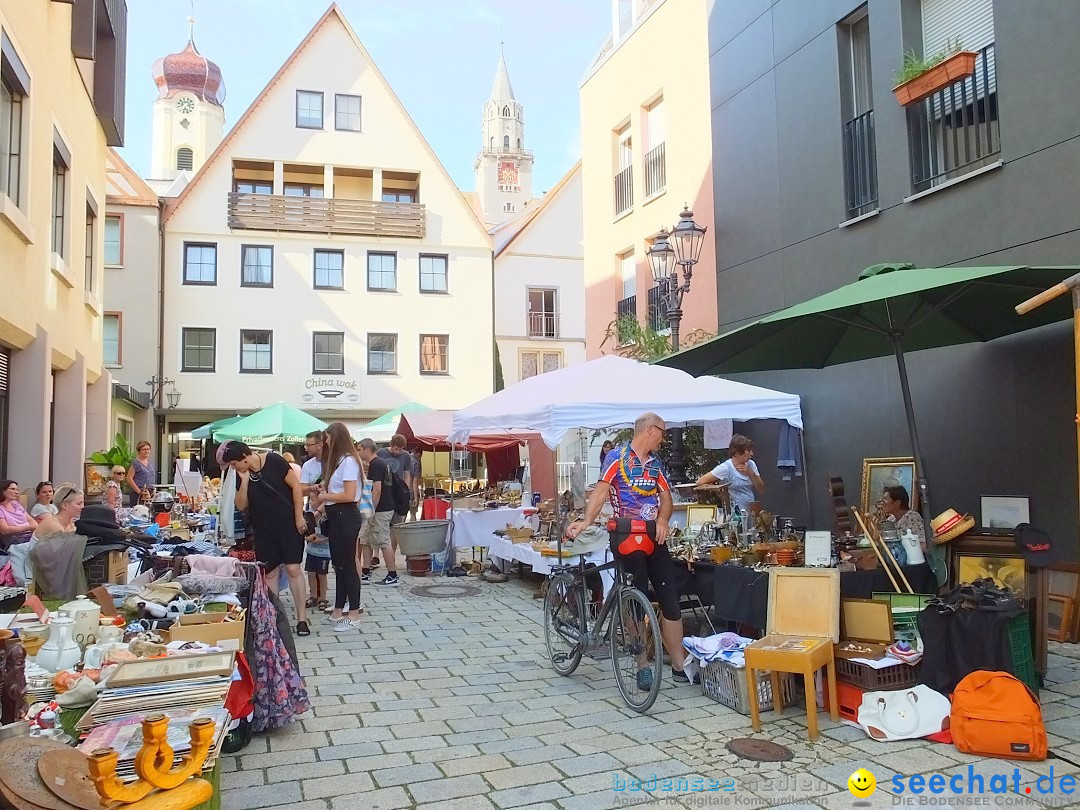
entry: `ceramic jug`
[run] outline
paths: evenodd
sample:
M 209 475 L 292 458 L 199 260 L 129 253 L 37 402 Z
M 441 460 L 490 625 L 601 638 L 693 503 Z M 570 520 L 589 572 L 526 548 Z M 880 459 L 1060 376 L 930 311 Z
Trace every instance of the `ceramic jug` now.
M 58 615 L 71 618 L 74 622 L 72 633 L 73 639 L 81 649 L 96 641 L 99 628 L 101 611 L 100 606 L 85 596 L 81 595 L 74 600 L 63 605 L 58 608 Z
M 38 653 L 35 660 L 38 665 L 51 672 L 57 672 L 70 669 L 80 662 L 82 655 L 79 645 L 73 639 L 74 620 L 65 616 L 55 616 L 49 624 L 50 631 L 48 640 Z
M 925 562 L 925 556 L 918 538 L 911 530 L 907 530 L 901 539 L 902 544 L 906 553 L 907 561 L 907 565 L 917 565 Z

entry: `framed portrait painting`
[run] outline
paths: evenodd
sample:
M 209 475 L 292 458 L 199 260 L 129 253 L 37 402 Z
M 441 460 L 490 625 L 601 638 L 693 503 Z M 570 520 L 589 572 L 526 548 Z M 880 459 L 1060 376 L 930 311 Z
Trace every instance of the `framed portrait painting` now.
M 863 513 L 873 512 L 878 502 L 882 499 L 885 489 L 892 486 L 904 486 L 910 497 L 910 505 L 912 509 L 918 509 L 917 496 L 915 489 L 915 466 L 913 457 L 890 457 L 886 458 L 867 458 L 863 460 L 861 499 L 861 509 Z

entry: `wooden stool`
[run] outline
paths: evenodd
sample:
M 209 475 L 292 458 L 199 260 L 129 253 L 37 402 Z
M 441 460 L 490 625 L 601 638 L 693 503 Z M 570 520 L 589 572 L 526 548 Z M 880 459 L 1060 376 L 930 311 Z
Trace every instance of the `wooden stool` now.
M 779 714 L 783 709 L 783 696 L 779 673 L 799 673 L 804 676 L 809 739 L 816 739 L 818 735 L 814 674 L 823 667 L 827 668 L 826 678 L 831 718 L 838 721 L 834 653 L 833 645 L 839 641 L 840 613 L 840 582 L 838 569 L 799 569 L 774 567 L 769 570 L 769 588 L 766 637 L 750 644 L 745 650 L 746 672 L 748 680 L 752 727 L 757 732 L 761 728 L 756 681 L 757 671 L 771 671 L 774 706 Z
M 779 635 L 769 635 L 747 647 L 745 651 L 746 671 L 752 726 L 755 732 L 761 730 L 757 684 L 757 671 L 771 671 L 773 705 L 778 716 L 783 710 L 783 692 L 780 673 L 800 673 L 804 679 L 809 740 L 818 738 L 817 712 L 814 674 L 825 666 L 831 720 L 838 721 L 833 643 L 830 638 L 803 638 Z

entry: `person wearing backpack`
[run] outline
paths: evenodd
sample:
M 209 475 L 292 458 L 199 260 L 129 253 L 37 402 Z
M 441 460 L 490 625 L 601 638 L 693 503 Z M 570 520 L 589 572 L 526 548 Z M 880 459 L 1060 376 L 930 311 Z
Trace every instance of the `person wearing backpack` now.
M 378 451 L 377 456 L 388 464 L 393 475 L 392 484 L 392 489 L 394 501 L 394 515 L 391 521 L 391 526 L 403 522 L 408 513 L 411 497 L 411 483 L 412 479 L 411 462 L 411 456 L 406 448 L 407 441 L 404 435 L 396 434 L 391 437 L 389 447 Z M 391 535 L 391 554 L 396 557 L 397 547 Z
M 361 582 L 371 582 L 371 558 L 373 550 L 382 549 L 388 572 L 384 579 L 373 584 L 385 586 L 397 586 L 399 582 L 396 566 L 396 552 L 391 549 L 391 523 L 395 515 L 394 476 L 388 463 L 378 455 L 375 442 L 367 437 L 359 442 L 358 451 L 360 459 L 368 464 L 368 476 L 372 482 L 372 502 L 374 506 L 374 513 L 371 519 L 365 521 L 360 533 L 360 544 L 362 549 Z

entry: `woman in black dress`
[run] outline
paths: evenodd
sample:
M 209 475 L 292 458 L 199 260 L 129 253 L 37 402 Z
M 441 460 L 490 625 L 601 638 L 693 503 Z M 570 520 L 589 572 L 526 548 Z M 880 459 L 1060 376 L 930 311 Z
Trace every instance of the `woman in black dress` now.
M 260 456 L 241 441 L 228 441 L 219 448 L 217 455 L 219 464 L 232 466 L 237 472 L 236 508 L 247 512 L 255 532 L 254 548 L 257 560 L 265 565 L 268 585 L 276 590 L 280 565 L 285 567 L 298 619 L 296 631 L 299 636 L 310 635 L 305 606 L 306 594 L 301 565 L 307 528 L 303 510 L 303 498 L 298 475 L 278 453 L 270 452 Z

